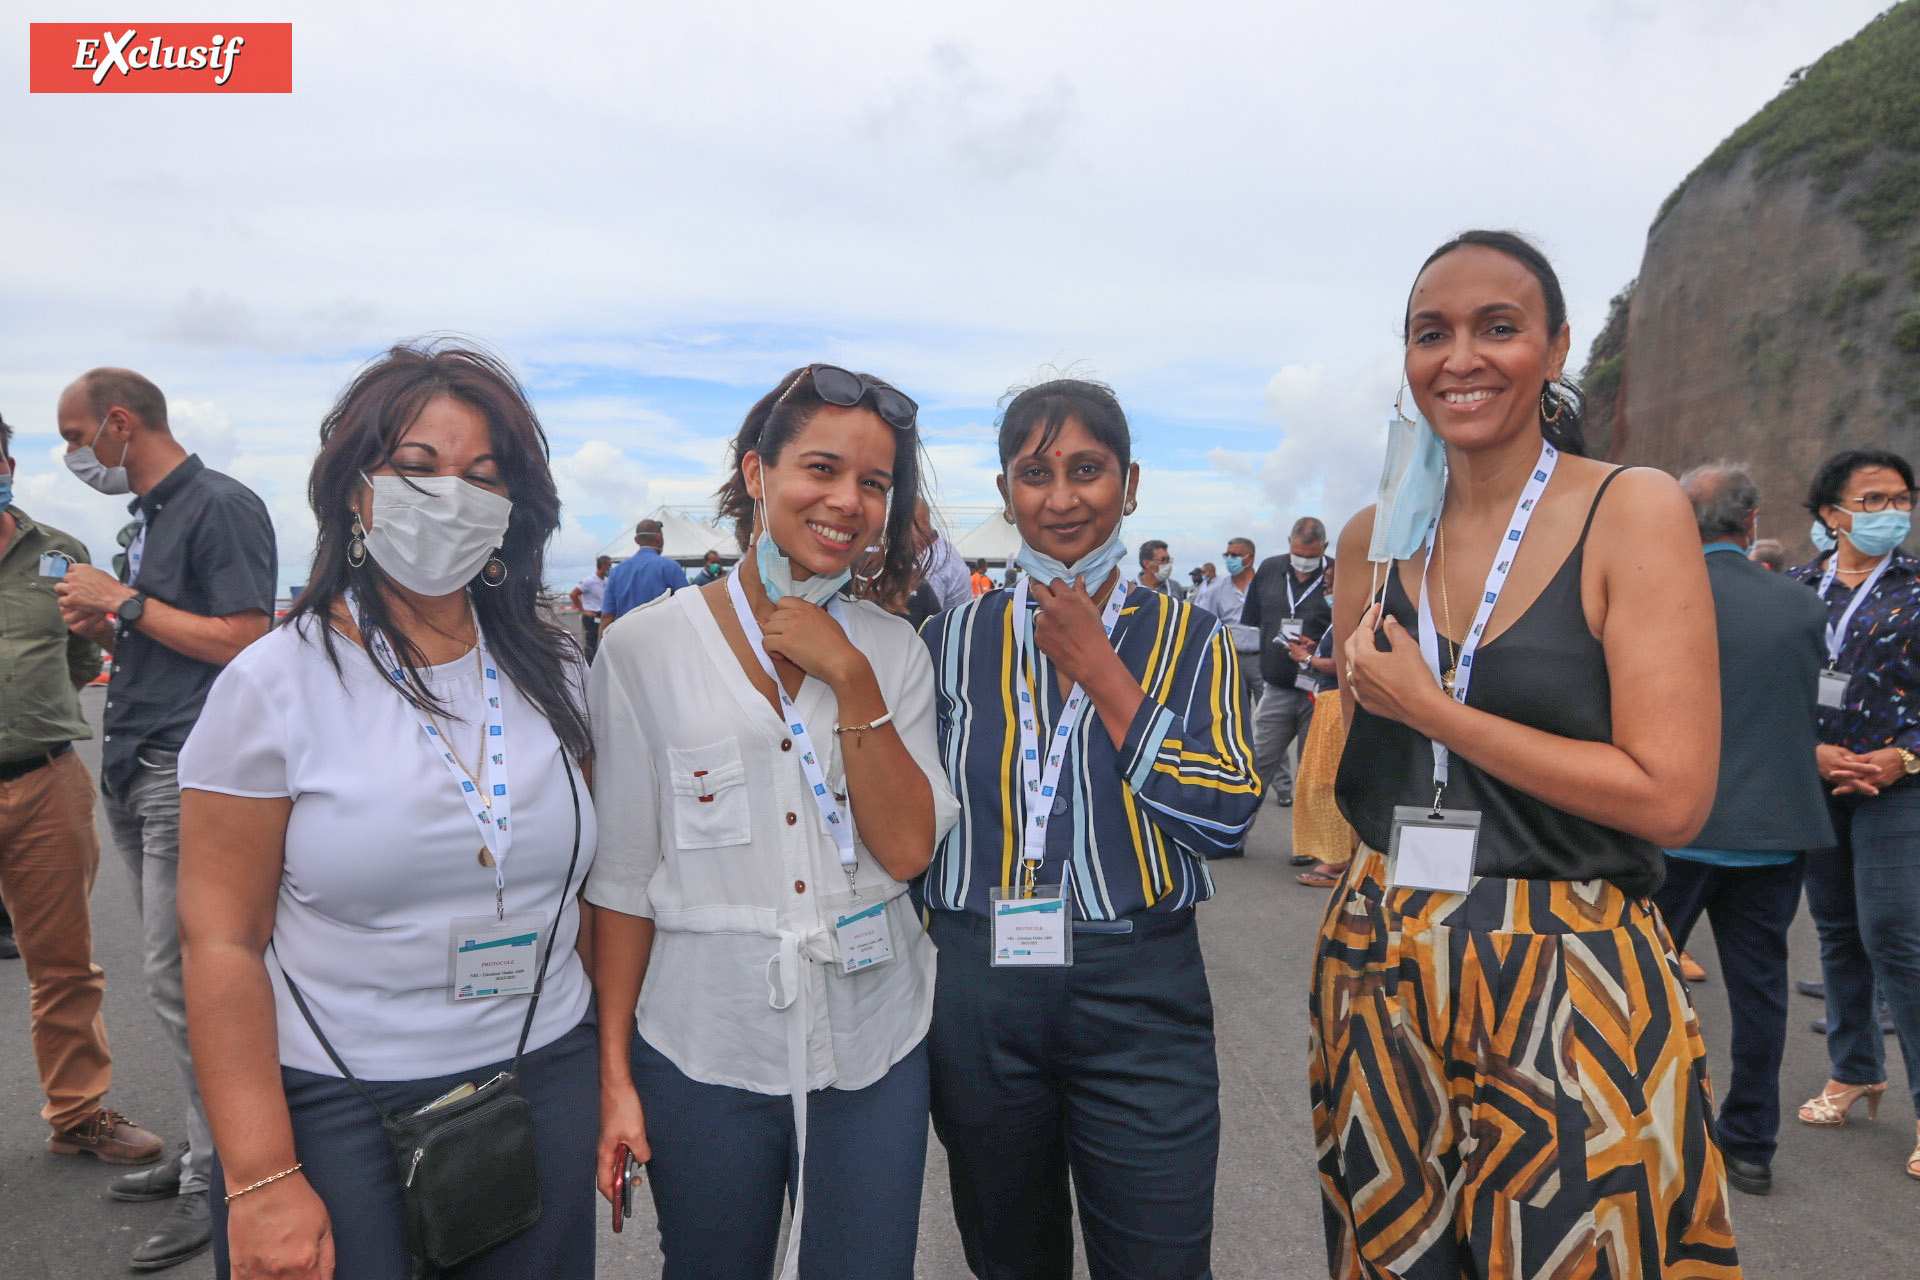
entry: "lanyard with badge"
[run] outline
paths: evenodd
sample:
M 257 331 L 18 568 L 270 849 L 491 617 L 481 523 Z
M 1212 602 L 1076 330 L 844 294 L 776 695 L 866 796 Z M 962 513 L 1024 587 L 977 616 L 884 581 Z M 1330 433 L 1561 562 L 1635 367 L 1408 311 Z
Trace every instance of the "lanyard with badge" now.
M 440 758 L 477 825 L 482 843 L 476 860 L 494 873 L 495 914 L 452 918 L 449 924 L 449 998 L 455 1002 L 531 994 L 536 987 L 538 957 L 549 922 L 543 910 L 507 912 L 504 905 L 505 872 L 512 841 L 507 745 L 499 674 L 476 616 L 476 652 L 486 713 L 479 759 L 471 772 L 457 755 L 452 742 L 426 709 L 409 704 L 432 752 Z M 351 591 L 345 602 L 386 676 L 403 688 L 408 677 L 386 637 L 363 620 Z
M 1281 619 L 1276 638 L 1283 646 L 1297 643 L 1304 637 L 1304 622 L 1300 608 L 1302 601 L 1310 600 L 1324 577 L 1324 566 L 1300 591 L 1296 592 L 1291 567 L 1285 575 L 1283 582 L 1288 602 L 1287 616 Z M 1295 687 L 1303 692 L 1314 693 L 1319 689 L 1309 664 L 1295 677 Z
M 1440 742 L 1432 741 L 1434 800 L 1430 807 L 1396 805 L 1388 854 L 1387 882 L 1390 886 L 1461 893 L 1471 889 L 1482 814 L 1476 810 L 1442 809 L 1441 803 L 1450 775 L 1450 751 Z M 1538 463 L 1524 486 L 1488 574 L 1474 620 L 1459 649 L 1452 687 L 1442 679 L 1438 633 L 1430 608 L 1427 573 L 1422 571 L 1418 621 L 1421 653 L 1436 680 L 1460 704 L 1466 703 L 1476 653 L 1537 505 L 1557 465 L 1558 450 L 1544 441 Z M 1438 513 L 1428 531 L 1428 546 L 1433 547 Z
M 823 763 L 803 718 L 780 679 L 764 647 L 762 630 L 753 613 L 737 568 L 728 577 L 728 592 L 748 645 L 777 692 L 783 717 L 799 755 L 803 774 L 824 825 L 834 841 L 849 887 L 843 905 L 831 911 L 843 973 L 854 973 L 888 964 L 894 957 L 885 899 L 865 903 L 855 883 L 857 854 L 854 831 L 827 782 Z M 826 606 L 830 615 L 844 628 L 845 622 L 837 597 Z
M 1050 886 L 1035 883 L 1046 858 L 1047 824 L 1057 802 L 1060 775 L 1076 729 L 1083 716 L 1089 696 L 1077 682 L 1069 692 L 1042 759 L 1038 733 L 1037 666 L 1027 653 L 1031 620 L 1028 608 L 1029 580 L 1023 577 L 1016 587 L 1011 604 L 1016 647 L 1017 709 L 1022 787 L 1026 813 L 1022 828 L 1021 884 L 1017 887 L 994 886 L 989 893 L 992 930 L 992 966 L 1071 966 L 1070 866 L 1063 864 L 1060 882 Z M 1102 626 L 1109 642 L 1132 585 L 1117 574 L 1102 615 Z
M 1837 710 L 1843 708 L 1851 673 L 1840 670 L 1840 655 L 1855 614 L 1866 600 L 1892 561 L 1893 557 L 1889 552 L 1854 592 L 1849 604 L 1838 619 L 1826 627 L 1826 642 L 1830 661 L 1819 677 L 1817 705 Z M 1838 555 L 1836 551 L 1818 587 L 1818 593 L 1824 602 L 1836 576 Z

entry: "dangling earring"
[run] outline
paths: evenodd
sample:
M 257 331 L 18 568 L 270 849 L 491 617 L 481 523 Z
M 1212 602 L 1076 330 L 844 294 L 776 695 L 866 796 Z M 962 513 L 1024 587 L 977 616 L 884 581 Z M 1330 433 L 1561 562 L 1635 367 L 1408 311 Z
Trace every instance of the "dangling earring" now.
M 496 556 L 492 556 L 484 565 L 480 575 L 483 584 L 491 588 L 497 588 L 504 584 L 508 576 L 508 567 Z
M 347 546 L 346 555 L 347 562 L 351 567 L 358 568 L 363 566 L 366 559 L 365 536 L 359 515 L 356 511 L 352 516 L 351 531 Z
M 1563 407 L 1562 402 L 1552 394 L 1549 388 L 1543 387 L 1540 403 L 1540 412 L 1542 423 L 1552 424 L 1558 421 Z

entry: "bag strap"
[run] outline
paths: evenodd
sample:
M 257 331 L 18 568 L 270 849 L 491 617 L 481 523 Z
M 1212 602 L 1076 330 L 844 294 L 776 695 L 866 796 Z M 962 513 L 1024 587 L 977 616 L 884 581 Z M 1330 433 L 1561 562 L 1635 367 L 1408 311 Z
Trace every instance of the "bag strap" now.
M 560 918 L 571 889 L 571 880 L 577 865 L 582 832 L 582 814 L 573 762 L 563 747 L 561 753 L 573 807 L 574 823 L 572 851 L 553 925 L 543 954 L 519 1037 L 510 1074 L 517 1076 L 526 1043 L 529 1038 L 548 966 L 557 936 Z M 302 993 L 282 963 L 282 977 L 300 1013 L 329 1059 L 345 1078 L 387 1122 L 391 1119 L 358 1078 L 349 1070 L 317 1023 Z

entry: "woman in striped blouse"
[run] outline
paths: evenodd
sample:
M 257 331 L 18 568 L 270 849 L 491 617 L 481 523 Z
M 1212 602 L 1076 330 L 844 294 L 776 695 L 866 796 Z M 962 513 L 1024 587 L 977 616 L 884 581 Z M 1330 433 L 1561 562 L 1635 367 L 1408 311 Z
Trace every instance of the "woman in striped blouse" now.
M 934 657 L 939 747 L 962 817 L 940 844 L 923 883 L 940 960 L 930 1044 L 935 1128 L 947 1150 L 957 1221 L 974 1274 L 999 1280 L 1065 1280 L 1073 1273 L 1069 1174 L 1077 1190 L 1091 1276 L 1194 1280 L 1208 1276 L 1219 1118 L 1212 1012 L 1193 908 L 1214 892 L 1205 856 L 1236 847 L 1258 810 L 1259 787 L 1238 711 L 1238 668 L 1230 635 L 1212 615 L 1125 581 L 1120 527 L 1140 478 L 1124 414 L 1107 387 L 1064 379 L 1021 391 L 1006 408 L 998 433 L 1006 518 L 1020 528 L 1023 581 L 931 619 L 922 630 Z

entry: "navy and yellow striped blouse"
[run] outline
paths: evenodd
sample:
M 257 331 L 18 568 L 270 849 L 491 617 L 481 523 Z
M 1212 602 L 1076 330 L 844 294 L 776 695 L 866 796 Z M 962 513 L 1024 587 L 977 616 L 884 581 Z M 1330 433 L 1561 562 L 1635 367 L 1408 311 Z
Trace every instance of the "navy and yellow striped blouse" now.
M 1260 789 L 1240 712 L 1239 670 L 1231 636 L 1214 616 L 1152 590 L 1134 588 L 1112 634 L 1119 657 L 1147 694 L 1119 750 L 1090 703 L 1072 735 L 1047 833 L 1047 861 L 1038 878 L 1041 884 L 1058 883 L 1063 864 L 1070 862 L 1076 919 L 1103 920 L 1188 908 L 1214 893 L 1204 854 L 1236 847 L 1257 813 Z M 927 621 L 921 630 L 935 663 L 938 742 L 951 786 L 961 802 L 961 818 L 940 843 L 923 884 L 929 908 L 987 913 L 990 887 L 1016 884 L 1025 814 L 1021 798 L 1015 680 L 1032 677 L 1042 714 L 1038 740 L 1048 743 L 1064 704 L 1051 662 L 1031 644 L 1031 607 L 1027 650 L 1037 670 L 1022 673 L 1010 616 L 1013 592 L 1002 588 Z

